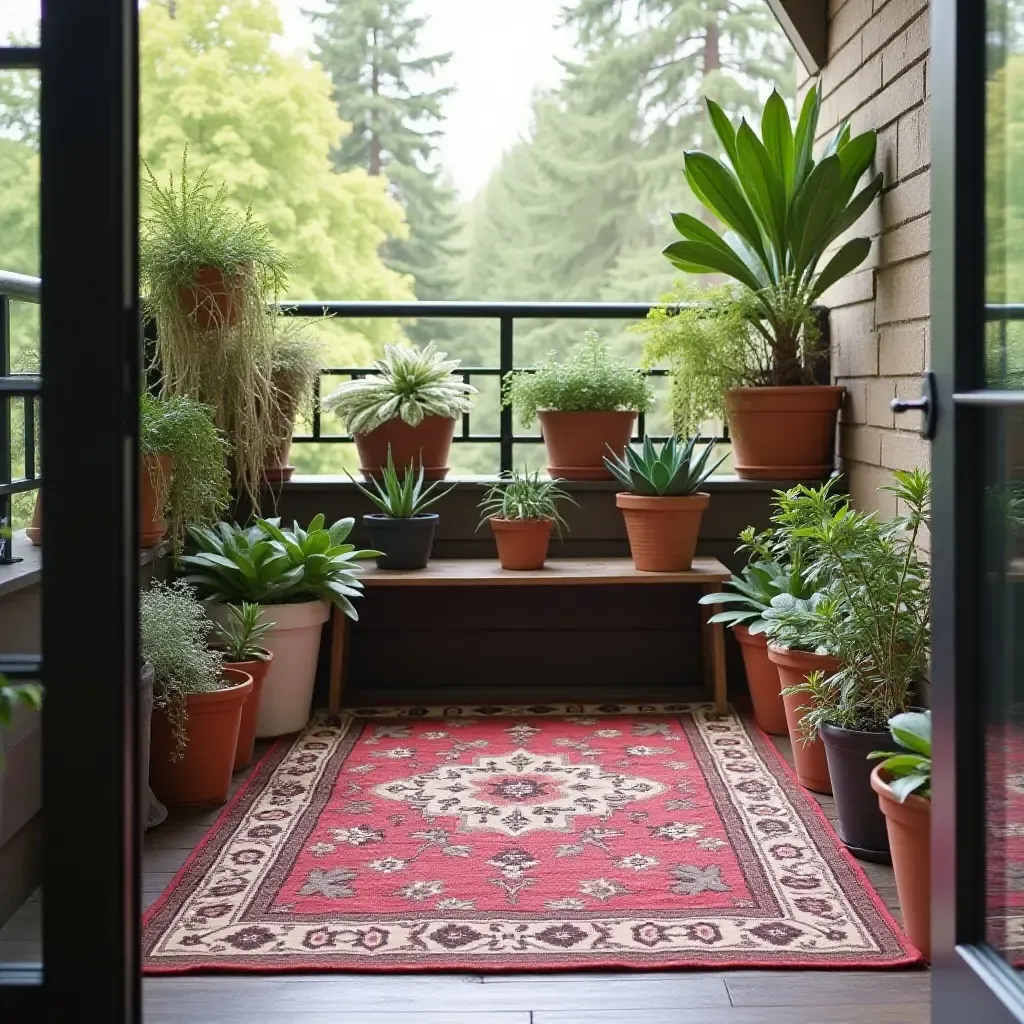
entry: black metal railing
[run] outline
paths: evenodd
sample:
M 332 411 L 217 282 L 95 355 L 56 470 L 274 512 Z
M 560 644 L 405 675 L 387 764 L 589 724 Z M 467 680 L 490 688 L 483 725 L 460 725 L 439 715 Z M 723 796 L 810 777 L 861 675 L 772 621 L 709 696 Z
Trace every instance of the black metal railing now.
M 361 319 L 400 318 L 430 319 L 465 319 L 498 321 L 498 365 L 461 366 L 458 371 L 465 383 L 472 383 L 474 378 L 497 378 L 501 384 L 512 371 L 532 368 L 517 365 L 515 353 L 515 323 L 524 320 L 641 320 L 647 316 L 653 304 L 638 302 L 477 302 L 473 301 L 371 302 L 307 302 L 280 303 L 282 314 L 301 317 Z M 515 466 L 515 445 L 542 443 L 540 435 L 516 433 L 511 408 L 500 408 L 498 434 L 473 432 L 471 413 L 464 414 L 454 441 L 461 444 L 498 444 L 499 464 L 502 472 Z M 351 443 L 350 434 L 323 433 L 320 406 L 323 377 L 363 378 L 377 371 L 367 367 L 323 367 L 315 380 L 311 433 L 294 435 L 294 443 Z M 645 431 L 645 416 L 638 416 L 636 438 L 642 437 Z M 666 377 L 668 370 L 656 368 L 645 371 L 652 377 Z M 723 434 L 701 440 L 728 441 L 728 436 L 723 427 Z M 659 434 L 654 440 L 666 439 Z
M 10 313 L 12 300 L 36 304 L 40 303 L 41 283 L 39 278 L 0 271 L 0 566 L 16 562 L 10 530 L 12 523 L 12 500 L 14 495 L 35 490 L 42 484 L 36 463 L 36 399 L 42 391 L 41 377 L 36 374 L 12 373 L 10 364 L 11 346 Z M 23 409 L 23 473 L 13 479 L 13 444 L 11 407 L 12 399 L 21 397 Z

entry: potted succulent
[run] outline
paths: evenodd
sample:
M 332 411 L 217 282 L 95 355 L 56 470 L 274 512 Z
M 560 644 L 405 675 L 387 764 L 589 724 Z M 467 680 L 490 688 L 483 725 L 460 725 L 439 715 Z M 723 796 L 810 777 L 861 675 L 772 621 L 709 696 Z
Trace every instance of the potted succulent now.
M 448 460 L 457 417 L 470 411 L 476 389 L 454 374 L 461 362 L 449 359 L 431 343 L 422 350 L 403 345 L 385 345 L 384 357 L 373 364 L 376 372 L 367 377 L 347 381 L 323 400 L 323 407 L 340 415 L 355 441 L 362 472 L 367 479 L 381 475 L 390 449 L 397 464 L 406 465 L 411 461 L 422 467 L 427 480 L 443 479 L 449 471 Z
M 873 759 L 884 758 L 871 773 L 871 784 L 885 818 L 897 888 L 906 934 L 926 959 L 930 959 L 930 841 L 931 759 L 932 743 L 931 712 L 902 712 L 889 721 L 889 732 L 901 750 L 893 753 L 873 752 L 868 756 Z
M 150 753 L 150 781 L 157 796 L 164 802 L 182 804 L 224 803 L 229 791 L 243 707 L 253 688 L 250 675 L 223 665 L 221 655 L 206 646 L 208 621 L 194 590 L 182 579 L 170 584 L 154 583 L 151 589 L 142 593 L 140 601 L 140 640 L 142 655 L 154 670 L 154 706 Z
M 188 396 L 212 407 L 215 424 L 232 442 L 234 478 L 239 489 L 258 510 L 266 455 L 278 444 L 277 406 L 272 378 L 274 320 L 267 307 L 284 286 L 288 260 L 274 244 L 266 227 L 254 220 L 250 211 L 241 214 L 230 205 L 225 184 L 215 189 L 205 172 L 190 178 L 186 150 L 179 178 L 171 174 L 167 187 L 161 185 L 147 165 L 142 183 L 145 199 L 141 224 L 140 267 L 145 315 L 157 325 L 155 356 L 165 396 Z
M 541 569 L 546 561 L 552 527 L 560 530 L 566 526 L 557 506 L 564 501 L 576 504 L 560 486 L 561 480 L 540 480 L 538 470 L 531 473 L 524 468 L 502 474 L 501 479 L 489 486 L 479 506 L 483 515 L 477 528 L 488 522 L 495 538 L 500 563 L 503 569 L 523 571 Z
M 826 477 L 832 468 L 830 454 L 843 388 L 815 384 L 813 352 L 819 341 L 811 325 L 812 306 L 830 286 L 857 268 L 867 258 L 872 242 L 866 237 L 848 239 L 819 267 L 833 243 L 854 226 L 882 188 L 881 172 L 858 192 L 858 184 L 874 159 L 877 137 L 872 130 L 852 137 L 849 123 L 844 123 L 816 161 L 812 153 L 821 102 L 820 84 L 809 90 L 795 127 L 781 96 L 774 90 L 763 109 L 760 138 L 744 119 L 736 128 L 717 104 L 707 101 L 710 120 L 728 163 L 694 150 L 684 155 L 684 173 L 695 198 L 724 225 L 723 235 L 699 218 L 686 213 L 672 214 L 673 223 L 682 238 L 663 250 L 670 263 L 688 274 L 723 274 L 738 283 L 754 302 L 747 320 L 763 341 L 763 351 L 769 355 L 767 381 L 739 382 L 724 393 L 736 472 L 740 477 L 809 479 Z
M 613 453 L 604 459 L 607 468 L 628 490 L 616 494 L 616 503 L 623 513 L 633 561 L 637 569 L 647 571 L 682 571 L 690 568 L 695 554 L 703 514 L 710 501 L 710 495 L 699 489 L 725 458 L 709 465 L 714 449 L 714 442 L 708 443 L 699 455 L 695 454 L 697 438 L 692 436 L 681 447 L 673 436 L 658 451 L 649 437 L 645 435 L 640 452 L 628 446 L 623 457 Z
M 377 568 L 399 570 L 423 569 L 429 561 L 439 516 L 425 510 L 451 491 L 454 484 L 434 494 L 441 485 L 439 480 L 424 489 L 424 469 L 421 464 L 417 473 L 412 459 L 400 477 L 396 470 L 389 445 L 382 481 L 371 477 L 371 489 L 362 486 L 349 475 L 361 493 L 380 509 L 380 513 L 372 513 L 362 516 L 372 544 L 383 553 L 376 559 Z
M 551 477 L 572 480 L 608 479 L 611 475 L 603 462 L 607 449 L 620 456 L 628 445 L 638 413 L 649 411 L 653 403 L 653 392 L 645 373 L 612 355 L 594 331 L 587 331 L 583 346 L 576 349 L 560 363 L 553 352 L 534 369 L 517 371 L 508 375 L 503 384 L 502 404 L 518 412 L 523 427 L 529 427 L 539 417 L 548 459 L 548 472 Z
M 879 747 L 892 717 L 911 708 L 917 686 L 926 675 L 930 632 L 929 566 L 917 550 L 917 540 L 930 512 L 930 479 L 927 471 L 894 472 L 894 482 L 883 489 L 895 496 L 903 513 L 883 522 L 875 514 L 855 510 L 828 487 L 796 489 L 780 499 L 778 522 L 811 545 L 812 558 L 807 575 L 819 589 L 811 606 L 778 610 L 775 635 L 784 641 L 795 635 L 806 648 L 826 650 L 838 660 L 836 666 L 810 674 L 790 691 L 805 702 L 802 729 L 819 733 L 825 748 L 842 837 L 850 851 L 867 858 L 888 859 L 888 840 L 884 821 L 871 787 L 867 756 Z
M 190 527 L 188 532 L 196 551 L 179 559 L 188 572 L 185 580 L 196 587 L 212 621 L 225 624 L 230 616 L 225 604 L 258 603 L 273 625 L 264 636 L 264 644 L 274 659 L 264 680 L 256 731 L 257 738 L 294 733 L 305 727 L 310 716 L 322 627 L 334 605 L 352 619 L 358 618 L 352 599 L 362 596 L 359 560 L 380 555 L 376 550 L 358 550 L 346 542 L 355 520 L 343 519 L 326 528 L 323 514 L 314 517 L 305 531 L 295 523 L 292 529 L 281 529 L 278 519 L 258 519 L 249 528 L 221 522 L 214 528 Z
M 240 606 L 226 605 L 227 621 L 214 623 L 215 648 L 222 656 L 225 665 L 249 675 L 254 686 L 243 707 L 233 769 L 237 772 L 252 763 L 256 730 L 261 703 L 263 683 L 273 661 L 273 653 L 261 644 L 263 639 L 275 623 L 264 619 L 263 609 L 256 603 L 243 602 Z

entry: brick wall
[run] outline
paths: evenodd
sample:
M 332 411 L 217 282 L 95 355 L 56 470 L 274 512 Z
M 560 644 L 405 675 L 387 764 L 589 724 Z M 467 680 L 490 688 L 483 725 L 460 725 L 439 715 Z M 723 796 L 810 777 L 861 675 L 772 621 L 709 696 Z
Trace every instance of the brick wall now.
M 916 396 L 920 390 L 920 374 L 928 363 L 929 329 L 929 231 L 930 89 L 928 0 L 829 0 L 829 62 L 822 70 L 823 100 L 818 129 L 822 140 L 832 135 L 845 118 L 850 118 L 854 134 L 872 127 L 879 133 L 876 168 L 885 174 L 884 192 L 855 228 L 856 235 L 869 234 L 874 242 L 869 258 L 858 271 L 825 293 L 823 301 L 832 308 L 832 368 L 836 382 L 847 386 L 847 396 L 840 424 L 840 449 L 853 498 L 859 506 L 894 513 L 893 500 L 876 489 L 888 480 L 888 470 L 929 464 L 928 444 L 917 435 L 918 414 L 893 415 L 888 405 L 894 396 Z M 811 84 L 803 81 L 801 93 Z

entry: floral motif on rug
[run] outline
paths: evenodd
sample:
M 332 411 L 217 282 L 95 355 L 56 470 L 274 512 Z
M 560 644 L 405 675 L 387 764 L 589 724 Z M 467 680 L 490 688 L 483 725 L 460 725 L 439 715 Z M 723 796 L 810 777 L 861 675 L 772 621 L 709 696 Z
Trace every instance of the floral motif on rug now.
M 411 709 L 366 717 L 318 718 L 293 742 L 282 742 L 268 754 L 146 918 L 146 970 L 151 973 L 205 970 L 525 970 L 596 967 L 897 967 L 918 959 L 815 803 L 801 791 L 766 738 L 734 715 L 718 716 L 708 704 L 655 708 L 550 706 L 528 709 Z

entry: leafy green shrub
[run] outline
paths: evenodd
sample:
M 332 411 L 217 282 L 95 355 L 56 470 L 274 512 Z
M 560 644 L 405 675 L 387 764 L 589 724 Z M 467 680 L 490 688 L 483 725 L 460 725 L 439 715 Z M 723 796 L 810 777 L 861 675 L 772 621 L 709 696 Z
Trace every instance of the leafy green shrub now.
M 574 505 L 578 504 L 559 486 L 560 480 L 540 480 L 539 471 L 531 473 L 524 468 L 522 471 L 514 470 L 503 473 L 499 481 L 489 486 L 479 506 L 483 515 L 477 529 L 491 518 L 506 520 L 544 520 L 554 522 L 560 533 L 565 523 L 558 509 L 559 503 L 566 501 Z
M 645 374 L 625 361 L 614 357 L 595 332 L 587 331 L 584 346 L 575 349 L 560 363 L 553 352 L 532 371 L 522 370 L 508 375 L 503 384 L 502 407 L 512 406 L 518 413 L 524 427 L 530 427 L 539 411 L 588 412 L 626 410 L 647 411 L 653 406 L 653 390 Z

